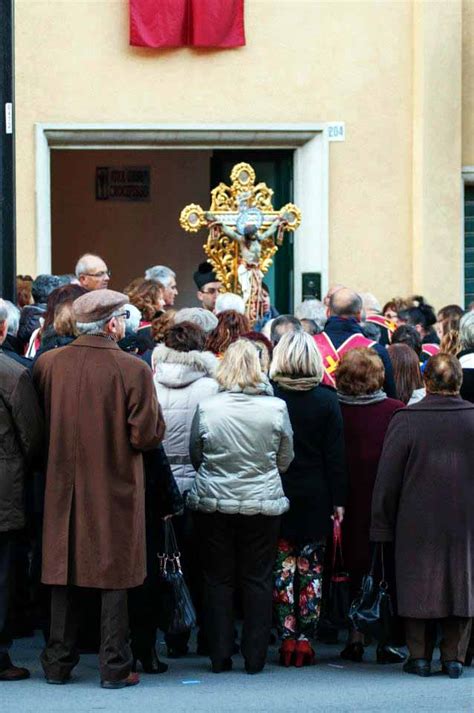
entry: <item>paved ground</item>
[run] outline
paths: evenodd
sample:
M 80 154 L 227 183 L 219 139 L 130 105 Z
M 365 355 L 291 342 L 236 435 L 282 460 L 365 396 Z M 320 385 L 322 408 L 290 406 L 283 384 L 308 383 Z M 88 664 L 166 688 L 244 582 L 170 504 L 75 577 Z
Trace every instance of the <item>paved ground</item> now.
M 340 713 L 455 713 L 474 712 L 474 668 L 467 669 L 462 679 L 452 681 L 440 674 L 424 679 L 402 673 L 400 666 L 376 666 L 373 648 L 366 652 L 367 663 L 357 664 L 343 662 L 337 656 L 341 646 L 319 646 L 319 664 L 307 669 L 283 669 L 276 665 L 277 649 L 272 647 L 269 654 L 269 663 L 261 674 L 253 676 L 245 674 L 241 657 L 234 656 L 234 671 L 217 675 L 210 673 L 208 660 L 195 656 L 170 662 L 170 672 L 156 677 L 144 675 L 138 687 L 107 692 L 99 687 L 96 656 L 82 656 L 71 684 L 62 687 L 45 685 L 38 659 L 42 641 L 37 638 L 16 641 L 12 655 L 17 663 L 28 666 L 32 672 L 32 679 L 19 683 L 0 684 L 0 713 L 90 713 L 94 711 L 121 713 L 198 713 L 202 711 L 237 712 L 301 713 L 334 711 Z

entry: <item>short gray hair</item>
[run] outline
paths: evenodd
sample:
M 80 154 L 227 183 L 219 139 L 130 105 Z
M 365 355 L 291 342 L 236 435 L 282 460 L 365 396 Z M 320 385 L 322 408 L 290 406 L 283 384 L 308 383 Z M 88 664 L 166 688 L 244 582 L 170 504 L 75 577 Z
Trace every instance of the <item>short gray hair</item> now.
M 93 322 L 87 323 L 80 322 L 76 322 L 76 328 L 80 336 L 81 335 L 89 335 L 104 332 L 106 326 L 111 319 L 118 316 L 123 314 L 125 308 L 121 308 L 114 311 L 110 316 L 105 319 Z
M 145 279 L 160 282 L 164 287 L 168 287 L 172 279 L 176 279 L 176 274 L 169 267 L 161 265 L 157 265 L 150 268 L 145 271 Z
M 204 332 L 209 333 L 218 326 L 218 318 L 210 311 L 199 307 L 194 307 L 192 308 L 184 308 L 179 310 L 174 317 L 175 324 L 178 324 L 182 322 L 191 322 L 201 328 Z
M 215 307 L 215 313 L 218 314 L 225 311 L 232 310 L 236 311 L 240 314 L 245 314 L 245 303 L 242 297 L 236 294 L 232 293 L 222 293 L 217 296 Z
M 460 323 L 460 343 L 462 349 L 474 349 L 474 311 L 469 311 L 461 318 Z
M 104 262 L 100 256 L 90 253 L 86 253 L 80 257 L 75 267 L 75 275 L 78 280 L 81 274 L 85 274 L 89 268 L 88 266 L 89 262 L 89 258 L 95 258 L 103 261 Z
M 8 334 L 16 337 L 18 332 L 21 311 L 14 303 L 8 300 L 1 300 L 5 305 L 7 310 Z
M 310 299 L 302 302 L 295 311 L 295 316 L 299 319 L 309 319 L 313 320 L 322 332 L 327 321 L 326 307 L 319 299 Z
M 358 294 L 362 300 L 363 311 L 366 312 L 369 310 L 376 312 L 380 314 L 382 310 L 381 304 L 380 303 L 373 293 L 367 292 L 362 292 Z
M 270 370 L 270 378 L 280 375 L 290 377 L 314 377 L 321 382 L 323 375 L 323 363 L 315 342 L 313 338 L 303 330 L 285 333 L 274 348 L 272 364 Z
M 5 323 L 3 322 L 8 322 L 9 312 L 8 313 L 8 308 L 5 301 L 2 299 L 0 299 L 0 324 Z
M 132 304 L 127 303 L 123 305 L 123 311 L 128 311 L 130 316 L 126 321 L 126 329 L 127 333 L 137 333 L 142 317 L 140 310 Z

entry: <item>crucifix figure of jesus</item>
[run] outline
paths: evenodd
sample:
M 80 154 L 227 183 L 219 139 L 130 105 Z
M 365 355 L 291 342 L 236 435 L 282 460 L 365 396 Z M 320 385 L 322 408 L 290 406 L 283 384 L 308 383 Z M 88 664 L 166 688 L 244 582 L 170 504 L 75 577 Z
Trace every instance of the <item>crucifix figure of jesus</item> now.
M 248 317 L 253 325 L 263 314 L 262 277 L 272 263 L 272 257 L 282 243 L 284 231 L 298 228 L 301 220 L 300 210 L 291 203 L 277 211 L 273 208 L 272 201 L 273 191 L 263 183 L 255 184 L 255 172 L 249 164 L 243 163 L 234 166 L 231 175 L 232 185 L 219 184 L 211 193 L 212 200 L 210 210 L 205 212 L 199 205 L 191 204 L 184 208 L 180 217 L 181 227 L 190 232 L 196 232 L 203 227 L 209 228 L 208 240 L 204 248 L 219 280 L 223 283 L 224 291 L 240 293 L 244 300 Z

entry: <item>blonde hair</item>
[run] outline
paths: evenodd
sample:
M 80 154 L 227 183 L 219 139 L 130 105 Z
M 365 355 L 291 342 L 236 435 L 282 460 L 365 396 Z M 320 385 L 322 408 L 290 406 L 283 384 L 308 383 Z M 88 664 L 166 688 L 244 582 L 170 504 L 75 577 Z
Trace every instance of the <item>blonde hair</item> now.
M 277 375 L 292 377 L 314 377 L 321 380 L 323 376 L 323 365 L 322 360 L 314 340 L 309 334 L 304 331 L 297 331 L 284 334 L 274 349 L 273 358 L 270 370 L 270 378 L 274 378 Z
M 229 345 L 218 367 L 215 378 L 221 387 L 226 390 L 231 390 L 238 386 L 241 390 L 247 387 L 255 387 L 263 381 L 264 377 L 261 368 L 258 352 L 254 345 L 249 340 L 243 339 L 239 339 Z

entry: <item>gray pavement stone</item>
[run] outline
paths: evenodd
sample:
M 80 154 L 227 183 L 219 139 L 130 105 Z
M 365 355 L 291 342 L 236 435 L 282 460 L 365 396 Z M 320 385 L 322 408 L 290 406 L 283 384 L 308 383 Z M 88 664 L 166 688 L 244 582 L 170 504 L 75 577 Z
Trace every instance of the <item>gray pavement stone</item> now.
M 356 664 L 342 661 L 337 655 L 342 646 L 318 645 L 318 665 L 303 669 L 283 669 L 277 665 L 277 647 L 270 648 L 267 666 L 260 675 L 250 676 L 244 673 L 242 656 L 234 656 L 234 670 L 226 674 L 211 674 L 208 659 L 192 655 L 183 659 L 169 661 L 170 672 L 158 676 L 142 675 L 140 684 L 133 688 L 110 691 L 100 689 L 96 656 L 84 655 L 73 674 L 73 682 L 64 686 L 50 686 L 45 683 L 38 657 L 42 647 L 41 637 L 16 641 L 12 653 L 15 663 L 28 666 L 33 676 L 26 682 L 0 684 L 0 713 L 91 713 L 95 711 L 122 713 L 200 713 L 206 711 L 250 713 L 256 712 L 287 713 L 337 712 L 346 713 L 474 713 L 474 668 L 466 669 L 462 679 L 452 680 L 438 673 L 427 679 L 403 674 L 400 666 L 379 666 L 375 664 L 375 651 L 370 647 L 366 653 L 367 662 Z

